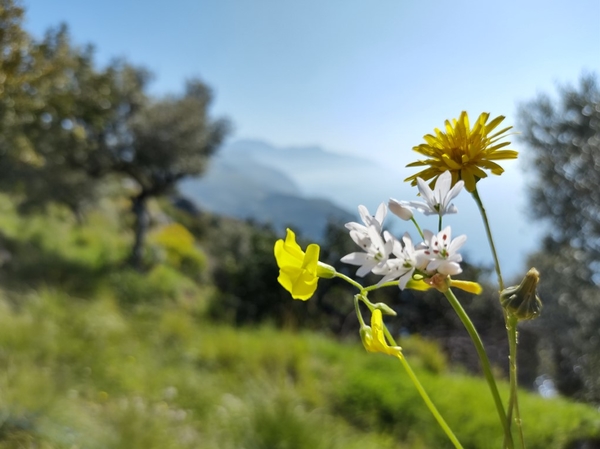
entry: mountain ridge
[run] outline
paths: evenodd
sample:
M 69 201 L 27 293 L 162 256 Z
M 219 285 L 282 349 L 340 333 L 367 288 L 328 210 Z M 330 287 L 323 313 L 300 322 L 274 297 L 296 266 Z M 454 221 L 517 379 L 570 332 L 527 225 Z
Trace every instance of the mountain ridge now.
M 307 196 L 297 182 L 282 171 L 262 163 L 258 159 L 264 159 L 265 152 L 278 151 L 264 143 L 265 148 L 261 149 L 261 158 L 253 157 L 251 145 L 249 151 L 244 151 L 239 148 L 224 150 L 212 160 L 204 176 L 200 178 L 184 180 L 179 185 L 180 192 L 198 206 L 211 212 L 242 219 L 251 219 L 264 224 L 270 224 L 280 233 L 288 226 L 294 227 L 305 236 L 316 241 L 321 241 L 328 223 L 333 222 L 340 224 L 354 220 L 355 216 L 329 199 Z

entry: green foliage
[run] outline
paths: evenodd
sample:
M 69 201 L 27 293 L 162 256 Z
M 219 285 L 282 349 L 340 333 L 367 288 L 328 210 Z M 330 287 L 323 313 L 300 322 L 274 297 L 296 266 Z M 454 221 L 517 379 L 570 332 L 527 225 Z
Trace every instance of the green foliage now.
M 578 86 L 567 85 L 560 88 L 558 99 L 554 100 L 546 95 L 540 95 L 534 100 L 522 105 L 520 109 L 520 128 L 522 139 L 529 149 L 527 156 L 537 184 L 531 183 L 531 206 L 535 213 L 535 217 L 547 219 L 553 227 L 553 238 L 560 242 L 568 242 L 576 248 L 581 249 L 594 261 L 600 263 L 600 90 L 597 74 L 589 74 L 582 77 Z
M 124 268 L 117 261 L 125 255 L 128 241 L 119 232 L 119 209 L 113 203 L 83 224 L 74 223 L 71 215 L 58 207 L 46 216 L 19 217 L 8 199 L 0 196 L 0 223 L 7 242 L 13 242 L 13 259 L 2 270 L 13 274 L 12 287 L 25 282 L 30 287 L 0 291 L 0 448 L 39 447 L 205 448 L 363 448 L 444 447 L 447 443 L 395 359 L 367 354 L 356 341 L 346 346 L 316 334 L 283 332 L 267 326 L 253 329 L 238 329 L 213 323 L 204 312 L 209 300 L 213 311 L 228 304 L 219 303 L 222 294 L 200 286 L 170 264 L 158 264 L 146 274 Z M 438 405 L 470 447 L 486 447 L 486 443 L 500 438 L 486 384 L 475 378 L 452 374 L 443 356 L 433 342 L 412 337 L 400 343 Z M 530 447 L 557 447 L 573 440 L 597 436 L 598 412 L 562 401 L 547 402 L 540 398 L 522 394 L 526 431 L 531 429 Z M 49 253 L 76 266 L 87 266 L 94 275 L 81 281 L 95 285 L 80 299 L 81 290 L 65 291 L 81 273 L 62 272 L 60 280 L 45 274 L 41 283 L 33 284 L 13 267 L 29 250 L 33 256 Z M 247 231 L 243 239 L 225 225 L 219 227 L 220 235 L 234 248 L 228 250 L 221 239 L 210 240 L 228 251 L 258 251 L 266 263 L 254 275 L 272 263 L 272 236 Z M 295 302 L 285 295 L 282 306 L 310 307 L 310 303 Z M 237 288 L 240 293 L 245 280 L 240 270 Z M 260 282 L 256 281 L 254 293 L 260 295 Z
M 40 41 L 31 37 L 21 28 L 23 10 L 12 1 L 4 0 L 0 13 L 0 47 L 3 57 L 0 91 L 0 146 L 2 157 L 0 168 L 0 190 L 21 196 L 22 211 L 41 209 L 54 202 L 66 205 L 77 215 L 83 207 L 97 200 L 107 179 L 127 180 L 131 185 L 132 212 L 135 216 L 135 236 L 131 257 L 132 266 L 141 270 L 145 234 L 148 229 L 147 200 L 174 191 L 178 182 L 187 177 L 202 174 L 210 157 L 215 153 L 230 128 L 228 121 L 212 119 L 208 111 L 212 98 L 211 90 L 199 80 L 188 80 L 183 94 L 154 99 L 145 92 L 150 73 L 121 61 L 102 68 L 96 66 L 92 46 L 81 48 L 72 43 L 66 25 L 50 31 Z
M 343 439 L 329 435 L 320 415 L 341 432 L 348 433 L 349 429 L 325 412 L 310 413 L 291 380 L 296 384 L 315 383 L 310 377 L 308 342 L 267 329 L 258 333 L 238 333 L 231 329 L 197 325 L 186 308 L 168 307 L 138 309 L 133 315 L 124 314 L 112 300 L 82 302 L 58 293 L 48 291 L 22 299 L 19 310 L 15 310 L 3 300 L 0 318 L 0 369 L 4 374 L 0 382 L 3 393 L 5 444 L 23 434 L 33 442 L 54 447 L 90 442 L 102 447 L 155 448 L 164 447 L 268 447 L 278 441 L 285 447 L 309 448 L 316 443 L 315 426 L 320 425 L 324 436 L 318 447 L 343 447 Z M 363 437 L 375 447 L 376 437 Z M 281 427 L 282 418 L 291 428 Z
M 212 303 L 211 311 L 213 317 L 239 324 L 259 323 L 267 321 L 294 326 L 304 321 L 307 314 L 305 304 L 298 301 L 290 301 L 290 296 L 277 282 L 278 269 L 273 253 L 274 242 L 278 238 L 271 230 L 252 226 L 232 220 L 215 218 L 205 237 L 206 250 L 212 256 L 214 263 L 212 274 L 214 284 L 218 291 L 216 298 Z
M 441 349 L 439 344 L 434 341 L 425 339 L 418 335 L 416 335 L 402 341 L 403 353 L 410 358 L 412 354 L 418 355 L 417 359 L 420 363 L 421 368 L 435 374 L 441 374 L 447 371 L 448 367 L 448 362 L 446 354 Z
M 107 297 L 85 302 L 56 291 L 47 290 L 19 298 L 18 307 L 5 299 L 0 300 L 0 376 L 1 404 L 0 447 L 13 449 L 27 444 L 51 448 L 73 447 L 172 448 L 200 447 L 207 448 L 357 448 L 448 447 L 447 442 L 396 359 L 366 353 L 359 345 L 344 346 L 313 334 L 291 334 L 268 327 L 241 330 L 209 323 L 182 302 L 124 309 Z M 417 368 L 417 373 L 465 446 L 473 448 L 499 446 L 501 436 L 487 387 L 481 379 L 448 373 L 441 375 Z M 599 436 L 600 417 L 594 409 L 560 400 L 547 400 L 523 392 L 521 398 L 528 448 L 562 448 L 572 440 Z M 428 365 L 420 359 L 431 358 L 431 345 L 421 354 L 422 342 L 405 341 L 415 367 Z
M 399 438 L 430 447 L 443 448 L 452 446 L 442 431 L 438 428 L 406 374 L 401 370 L 398 361 L 383 359 L 375 363 L 356 366 L 342 379 L 335 393 L 336 410 L 352 422 L 366 429 L 390 432 Z M 494 407 L 490 394 L 486 389 L 484 380 L 458 375 L 435 376 L 423 371 L 418 371 L 419 378 L 443 415 L 465 448 L 501 447 L 503 435 L 494 415 Z M 563 448 L 570 441 L 583 437 L 592 439 L 600 437 L 600 417 L 594 409 L 578 404 L 569 403 L 561 399 L 542 399 L 521 391 L 521 408 L 527 447 L 534 449 Z M 508 389 L 504 385 L 500 393 L 507 397 Z
M 597 374 L 600 370 L 600 339 L 597 334 L 600 324 L 600 295 L 599 291 L 600 255 L 600 90 L 596 73 L 583 76 L 577 86 L 566 85 L 560 88 L 558 97 L 553 99 L 546 95 L 541 95 L 520 107 L 520 130 L 527 149 L 526 156 L 529 167 L 531 194 L 530 203 L 536 219 L 546 220 L 550 225 L 550 232 L 541 251 L 531 257 L 530 263 L 542 273 L 539 291 L 544 307 L 541 318 L 533 323 L 540 337 L 540 346 L 548 356 L 542 369 L 553 377 L 558 388 L 562 393 L 590 402 L 600 403 L 600 380 Z
M 195 297 L 199 291 L 199 287 L 190 278 L 186 277 L 183 273 L 165 265 L 156 265 L 148 273 L 141 273 L 134 269 L 127 267 L 111 272 L 107 277 L 107 284 L 110 293 L 114 295 L 120 304 L 127 307 L 161 303 L 167 301 L 180 301 Z
M 55 206 L 49 207 L 44 215 L 34 214 L 23 217 L 16 213 L 14 204 L 7 196 L 0 196 L 0 244 L 4 253 L 4 261 L 0 275 L 6 286 L 17 289 L 48 285 L 59 286 L 74 294 L 88 294 L 94 291 L 107 272 L 119 265 L 127 253 L 128 239 L 121 231 L 118 215 L 112 202 L 108 201 L 100 205 L 97 210 L 87 215 L 85 224 L 78 224 L 71 213 L 63 207 Z
M 357 322 L 348 322 L 347 317 L 353 310 L 352 302 L 348 300 L 356 293 L 347 283 L 336 279 L 319 282 L 318 289 L 310 301 L 291 301 L 289 293 L 281 287 L 277 280 L 279 269 L 273 254 L 275 241 L 286 236 L 277 234 L 268 227 L 213 216 L 212 220 L 204 219 L 205 228 L 202 233 L 207 253 L 211 255 L 213 262 L 213 281 L 218 292 L 212 311 L 215 318 L 239 324 L 254 324 L 268 322 L 290 328 L 298 327 L 316 329 L 326 329 L 337 333 L 358 330 Z M 323 243 L 320 260 L 334 266 L 341 272 L 348 271 L 348 265 L 342 266 L 339 260 L 342 254 L 353 251 L 353 247 L 345 253 L 340 250 L 339 242 L 345 249 L 354 244 L 339 225 L 330 225 L 327 240 Z M 299 236 L 298 240 L 300 245 L 305 248 L 309 242 L 305 241 Z
M 171 224 L 161 227 L 152 232 L 149 237 L 150 251 L 154 253 L 156 259 L 184 273 L 191 278 L 199 278 L 206 266 L 206 257 L 196 244 L 194 236 L 180 223 L 171 223 Z
M 74 161 L 99 143 L 96 136 L 103 134 L 113 110 L 114 94 L 111 90 L 109 73 L 95 70 L 91 48 L 78 48 L 71 43 L 65 27 L 48 31 L 43 39 L 39 41 L 28 36 L 22 31 L 26 43 L 20 50 L 20 57 L 13 70 L 6 75 L 6 85 L 15 87 L 4 90 L 2 97 L 4 102 L 10 105 L 5 114 L 0 114 L 1 127 L 8 131 L 2 133 L 5 149 L 0 167 L 0 189 L 22 194 L 22 207 L 27 209 L 44 207 L 53 200 L 67 205 L 76 213 L 83 204 L 95 198 L 97 193 L 97 182 L 81 171 L 74 168 Z

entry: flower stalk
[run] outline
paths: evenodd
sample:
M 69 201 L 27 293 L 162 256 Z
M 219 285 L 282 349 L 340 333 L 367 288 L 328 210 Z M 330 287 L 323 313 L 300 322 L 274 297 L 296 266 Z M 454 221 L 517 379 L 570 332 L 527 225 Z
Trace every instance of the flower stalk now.
M 390 344 L 383 348 L 377 348 L 377 352 L 384 352 L 390 355 L 395 355 L 400 361 L 403 367 L 426 405 L 436 420 L 438 424 L 450 440 L 456 449 L 463 449 L 463 447 L 432 401 L 408 362 L 401 351 L 402 350 L 394 351 L 392 350 L 399 347 L 386 326 L 381 321 L 377 325 L 373 324 L 373 329 L 378 330 L 384 333 L 378 337 L 383 338 Z M 378 320 L 381 316 L 381 312 L 376 310 L 372 310 L 374 320 Z M 371 308 L 371 305 L 363 295 L 361 299 Z M 357 295 L 355 298 L 361 297 L 361 295 Z
M 472 322 L 454 294 L 451 289 L 447 289 L 444 294 L 457 314 L 469 334 L 475 346 L 483 371 L 494 401 L 499 419 L 502 425 L 505 435 L 505 446 L 509 449 L 513 449 L 514 445 L 507 416 L 499 393 L 495 379 L 493 375 L 490 362 L 480 337 Z
M 498 256 L 497 253 L 492 235 L 491 229 L 485 208 L 476 187 L 475 188 L 472 193 L 472 195 L 478 207 L 483 220 L 486 232 L 487 237 L 490 247 L 494 261 L 494 264 L 499 286 L 500 291 L 504 290 L 504 283 Z
M 425 390 L 410 366 L 408 362 L 402 354 L 397 356 L 401 362 L 410 379 L 428 408 L 442 429 L 453 444 L 455 448 L 460 449 L 464 448 L 459 441 L 439 412 L 427 394 Z
M 512 422 L 514 409 L 514 420 L 518 431 L 520 444 L 522 449 L 525 449 L 524 437 L 518 399 L 517 361 L 517 352 L 518 334 L 517 329 L 518 319 L 514 317 L 508 317 L 507 322 L 507 327 L 509 339 L 509 350 L 510 354 L 509 358 L 510 368 L 510 394 L 509 399 L 507 419 L 509 423 Z

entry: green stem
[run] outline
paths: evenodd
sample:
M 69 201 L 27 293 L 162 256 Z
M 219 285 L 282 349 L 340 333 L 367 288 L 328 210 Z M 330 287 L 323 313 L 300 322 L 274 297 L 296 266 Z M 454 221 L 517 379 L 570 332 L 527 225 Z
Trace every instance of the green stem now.
M 335 276 L 336 277 L 341 278 L 355 287 L 360 291 L 362 292 L 364 291 L 364 287 L 360 284 L 349 277 L 341 273 L 337 272 L 336 271 Z
M 411 219 L 411 220 L 414 224 L 418 232 L 423 240 L 425 240 L 424 234 L 423 233 L 420 227 L 414 217 L 414 215 Z
M 411 380 L 428 408 L 442 429 L 454 445 L 456 449 L 463 449 L 463 447 L 458 440 L 435 406 L 414 372 L 402 354 L 401 353 L 398 357 Z M 393 346 L 398 346 L 394 339 L 385 325 L 384 326 L 384 333 L 389 344 Z
M 363 290 L 365 292 L 370 292 L 370 291 L 385 287 L 394 286 L 398 286 L 399 281 L 391 281 L 379 285 L 375 284 L 370 286 L 365 287 Z
M 360 294 L 354 296 L 354 301 L 355 309 L 361 328 L 366 326 L 362 316 L 361 311 L 360 313 L 359 299 L 362 299 L 364 302 L 364 298 L 362 298 Z
M 516 324 L 511 325 L 511 321 L 506 314 L 504 316 L 507 328 L 509 343 L 510 371 L 510 395 L 508 409 L 507 423 L 510 431 L 512 424 L 512 413 L 514 408 L 517 426 L 519 433 L 521 446 L 524 447 L 524 441 L 522 429 L 522 425 L 518 405 L 518 397 L 516 371 L 517 349 Z M 488 239 L 494 260 L 497 277 L 500 291 L 504 291 L 504 285 L 500 265 L 485 208 L 476 188 L 472 193 L 473 197 L 479 208 L 485 227 Z
M 398 357 L 411 380 L 427 406 L 442 429 L 457 449 L 461 449 L 463 448 L 459 441 L 441 415 L 427 394 L 419 380 L 402 354 L 401 353 Z
M 519 433 L 520 443 L 522 448 L 525 448 L 524 438 L 518 400 L 517 359 L 517 328 L 518 320 L 513 317 L 507 318 L 507 328 L 508 332 L 510 353 L 509 357 L 510 367 L 510 395 L 507 414 L 508 422 L 512 423 L 512 413 L 514 408 L 515 415 L 514 419 Z
M 473 324 L 451 289 L 448 289 L 444 294 L 459 317 L 470 336 L 474 344 L 482 366 L 483 372 L 494 400 L 498 415 L 504 430 L 505 438 L 505 446 L 510 449 L 514 449 L 514 445 L 507 417 L 501 400 L 488 357 L 483 345 L 482 341 Z
M 442 228 L 442 214 L 439 215 L 438 228 L 438 232 L 441 232 Z
M 488 219 L 484 206 L 476 188 L 472 193 L 472 195 L 480 211 L 484 224 L 488 240 L 492 253 L 494 259 L 496 274 L 497 274 L 500 291 L 504 290 L 504 284 L 501 271 L 500 265 L 490 227 Z

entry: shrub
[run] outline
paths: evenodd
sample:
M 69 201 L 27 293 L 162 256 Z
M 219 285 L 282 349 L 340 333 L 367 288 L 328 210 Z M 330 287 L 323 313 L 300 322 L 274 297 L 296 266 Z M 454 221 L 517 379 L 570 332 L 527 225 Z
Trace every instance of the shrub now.
M 178 223 L 172 223 L 161 227 L 153 232 L 149 236 L 149 241 L 156 257 L 158 261 L 180 270 L 188 276 L 194 279 L 198 279 L 206 265 L 206 258 L 203 252 L 196 246 L 194 236 L 182 225 Z

